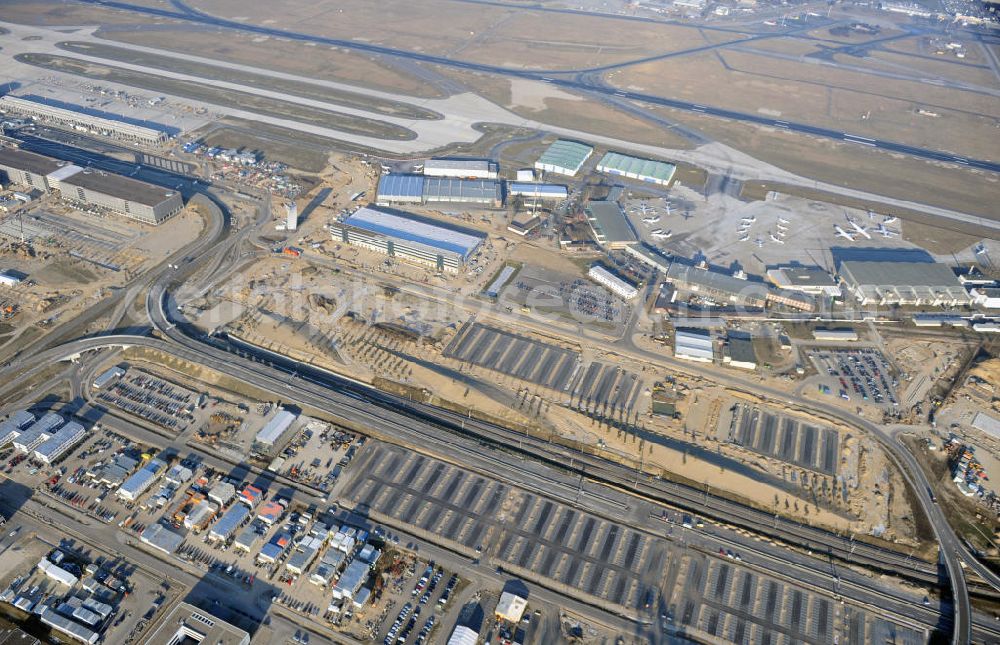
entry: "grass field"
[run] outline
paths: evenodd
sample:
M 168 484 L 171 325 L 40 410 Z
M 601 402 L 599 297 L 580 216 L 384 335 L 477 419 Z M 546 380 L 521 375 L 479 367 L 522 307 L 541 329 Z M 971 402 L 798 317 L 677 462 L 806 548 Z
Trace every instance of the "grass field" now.
M 20 62 L 51 70 L 74 74 L 101 81 L 115 82 L 156 92 L 209 103 L 221 106 L 231 106 L 266 116 L 271 116 L 341 130 L 345 132 L 387 139 L 410 140 L 415 138 L 416 134 L 407 128 L 384 122 L 300 105 L 237 91 L 215 88 L 208 84 L 166 78 L 107 65 L 101 65 L 48 54 L 20 54 L 14 58 Z
M 284 92 L 290 95 L 333 103 L 349 107 L 371 111 L 390 116 L 414 119 L 432 119 L 443 118 L 439 114 L 416 106 L 320 86 L 236 70 L 164 56 L 156 55 L 108 45 L 70 41 L 58 44 L 60 48 L 72 53 L 77 53 L 160 69 L 202 77 L 206 79 L 220 79 L 249 86 Z

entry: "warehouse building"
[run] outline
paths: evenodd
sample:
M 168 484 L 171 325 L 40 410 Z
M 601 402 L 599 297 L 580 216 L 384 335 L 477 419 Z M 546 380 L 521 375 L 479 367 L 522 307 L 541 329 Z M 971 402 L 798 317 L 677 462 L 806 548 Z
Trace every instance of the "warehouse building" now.
M 539 170 L 570 176 L 576 175 L 593 152 L 593 147 L 578 142 L 565 140 L 557 140 L 549 147 L 535 163 L 534 167 Z
M 359 558 L 356 558 L 350 562 L 332 590 L 332 595 L 334 599 L 353 599 L 369 576 L 370 572 L 370 565 Z
M 613 250 L 625 249 L 628 245 L 636 243 L 638 238 L 631 224 L 618 203 L 609 201 L 590 201 L 586 207 L 585 211 L 591 231 L 596 242 L 606 248 Z
M 336 241 L 357 246 L 398 259 L 431 267 L 439 271 L 457 272 L 484 241 L 485 235 L 477 232 L 453 227 L 431 220 L 408 214 L 389 212 L 366 207 L 362 207 L 339 222 L 330 224 L 328 228 Z
M 497 180 L 499 168 L 496 163 L 486 159 L 460 159 L 435 158 L 424 161 L 423 174 L 428 177 L 443 177 L 488 180 Z
M 597 171 L 640 181 L 667 186 L 673 178 L 676 168 L 673 164 L 630 156 L 614 152 L 607 152 L 596 166 Z
M 47 193 L 52 190 L 47 177 L 61 168 L 65 163 L 49 157 L 10 147 L 0 147 L 0 170 L 6 177 L 7 183 L 28 187 Z
M 542 224 L 542 218 L 529 212 L 517 214 L 507 226 L 507 230 L 523 237 L 528 235 Z
M 140 535 L 140 541 L 166 554 L 171 554 L 177 551 L 184 541 L 184 536 L 169 529 L 159 523 L 155 523 L 148 526 Z
M 500 207 L 502 203 L 502 196 L 500 184 L 497 180 L 455 178 L 451 177 L 425 177 L 423 184 L 422 201 L 428 204 L 439 203 L 458 203 L 475 204 L 492 208 Z
M 151 635 L 144 638 L 144 645 L 249 645 L 251 640 L 250 634 L 190 604 L 183 602 L 175 606 Z
M 768 290 L 766 286 L 710 269 L 706 266 L 694 266 L 675 261 L 670 266 L 665 277 L 678 290 L 692 293 L 728 305 L 763 308 L 767 301 Z
M 513 182 L 508 185 L 508 196 L 512 197 L 517 196 L 521 197 L 525 200 L 550 201 L 559 201 L 567 199 L 568 195 L 568 190 L 566 186 L 555 184 Z
M 147 490 L 148 490 L 166 468 L 166 463 L 158 459 L 153 459 L 133 475 L 124 481 L 117 491 L 117 496 L 126 501 L 134 502 Z
M 612 273 L 600 265 L 593 265 L 588 272 L 588 277 L 605 287 L 620 297 L 626 300 L 630 300 L 638 295 L 638 290 L 631 284 Z
M 237 504 L 230 508 L 212 527 L 209 535 L 209 539 L 224 542 L 228 540 L 235 532 L 250 516 L 250 509 L 246 506 L 242 504 Z
M 675 329 L 675 341 L 674 354 L 676 358 L 701 362 L 714 362 L 714 344 L 709 331 L 698 329 Z
M 181 193 L 119 175 L 82 169 L 76 172 L 69 171 L 77 166 L 65 166 L 56 173 L 58 188 L 63 199 L 70 202 L 78 202 L 88 206 L 96 206 L 139 221 L 147 224 L 158 225 L 183 210 L 183 201 Z
M 18 97 L 6 95 L 0 98 L 0 112 L 7 114 L 18 114 L 50 125 L 83 131 L 125 142 L 153 146 L 166 142 L 168 138 L 167 132 L 154 128 L 89 114 L 82 110 L 52 105 L 33 97 Z
M 48 439 L 44 441 L 34 449 L 34 458 L 49 466 L 57 460 L 70 449 L 81 441 L 85 437 L 86 432 L 83 426 L 76 422 L 69 422 L 58 430 Z
M 942 263 L 918 262 L 843 261 L 840 266 L 839 276 L 845 287 L 861 305 L 958 306 L 971 304 L 973 300 L 950 267 Z
M 835 279 L 828 273 L 818 267 L 784 267 L 767 270 L 766 275 L 768 280 L 781 289 L 789 291 L 797 291 L 816 296 L 839 297 L 843 294 Z
M 376 204 L 384 206 L 395 205 L 418 205 L 423 203 L 424 183 L 424 176 L 412 174 L 383 174 L 379 179 L 377 190 Z
M 280 443 L 282 438 L 296 419 L 297 415 L 284 409 L 280 409 L 275 416 L 271 418 L 257 434 L 255 438 L 255 444 L 265 450 L 270 450 Z
M 70 619 L 60 614 L 46 605 L 39 614 L 39 619 L 42 623 L 63 634 L 75 640 L 92 645 L 98 642 L 99 638 L 99 634 L 85 626 Z

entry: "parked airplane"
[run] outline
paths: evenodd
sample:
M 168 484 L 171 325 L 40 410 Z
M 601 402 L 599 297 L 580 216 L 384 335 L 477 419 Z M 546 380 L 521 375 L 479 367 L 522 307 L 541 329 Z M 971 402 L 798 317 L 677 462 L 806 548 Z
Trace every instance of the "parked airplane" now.
M 782 217 L 778 217 L 778 223 L 781 225 L 787 225 L 790 221 Z
M 749 217 L 745 217 L 741 218 L 741 221 L 745 223 L 752 223 L 756 221 L 756 217 L 755 216 L 751 216 Z
M 852 242 L 856 241 L 855 240 L 855 236 L 849 233 L 842 228 L 838 225 L 833 225 L 837 235 L 846 239 Z
M 898 217 L 894 216 L 888 216 L 883 220 L 883 224 L 889 225 L 894 223 L 898 221 Z
M 759 236 L 755 239 L 755 243 L 759 248 L 763 246 L 764 244 L 764 240 Z
M 779 237 L 775 236 L 774 234 L 770 234 L 770 239 L 775 242 L 781 244 L 785 244 L 784 240 Z
M 643 220 L 642 220 L 645 224 L 650 225 L 657 223 L 661 220 L 661 216 L 652 216 L 654 217 L 643 218 Z
M 749 235 L 747 234 L 744 235 L 739 238 L 740 243 L 741 242 L 744 242 L 749 240 Z
M 787 231 L 787 226 L 783 224 L 779 221 L 778 225 L 777 223 L 777 228 L 781 231 Z
M 980 243 L 980 244 L 976 246 L 974 250 L 975 254 L 979 255 L 984 254 L 988 251 L 984 243 Z
M 885 238 L 895 237 L 899 235 L 899 232 L 891 229 L 886 228 L 884 224 L 880 223 L 875 231 L 880 234 Z
M 856 234 L 862 235 L 867 239 L 872 239 L 871 236 L 864 227 L 862 227 L 852 220 L 848 220 L 849 222 L 856 232 Z
M 672 235 L 672 231 L 668 231 L 664 232 L 662 229 L 658 229 L 652 233 L 652 236 L 658 239 L 663 240 L 669 239 Z

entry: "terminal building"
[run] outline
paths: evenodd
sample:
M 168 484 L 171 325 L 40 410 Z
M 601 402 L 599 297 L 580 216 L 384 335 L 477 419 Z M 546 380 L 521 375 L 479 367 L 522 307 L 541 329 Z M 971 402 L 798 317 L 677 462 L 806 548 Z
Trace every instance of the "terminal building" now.
M 606 248 L 613 250 L 619 250 L 637 242 L 638 238 L 634 229 L 618 203 L 609 201 L 591 201 L 585 208 L 588 223 L 596 242 Z
M 163 130 L 131 123 L 121 120 L 92 115 L 82 110 L 55 106 L 31 97 L 6 96 L 0 97 L 0 112 L 7 114 L 15 114 L 31 118 L 37 121 L 56 126 L 85 132 L 130 143 L 153 146 L 166 142 L 169 136 Z
M 183 210 L 183 198 L 178 192 L 119 175 L 80 167 L 45 156 L 13 148 L 1 147 L 0 152 L 0 169 L 8 178 L 11 183 L 30 187 L 45 193 L 58 191 L 64 201 L 105 209 L 148 224 L 157 225 Z
M 439 271 L 457 272 L 485 240 L 485 234 L 449 226 L 439 222 L 409 214 L 384 211 L 368 207 L 363 207 L 339 221 L 328 226 L 334 241 L 357 246 L 401 260 L 427 266 Z
M 575 176 L 581 169 L 593 152 L 593 148 L 585 144 L 573 141 L 563 140 L 557 140 L 550 146 L 534 164 L 535 169 L 547 172 L 551 172 L 568 176 Z
M 743 306 L 755 308 L 763 308 L 767 301 L 768 289 L 765 285 L 706 268 L 684 264 L 675 261 L 670 266 L 664 278 L 677 289 L 699 295 L 726 306 Z
M 630 300 L 638 295 L 638 290 L 631 284 L 615 275 L 600 265 L 593 265 L 588 272 L 588 277 L 607 288 L 620 297 L 626 300 Z
M 424 161 L 423 174 L 428 177 L 446 177 L 472 179 L 485 179 L 496 180 L 498 177 L 499 165 L 487 159 L 457 159 L 435 158 Z
M 768 270 L 766 274 L 769 281 L 779 288 L 790 291 L 796 291 L 816 296 L 840 297 L 842 293 L 838 284 L 830 274 L 817 267 L 786 267 Z
M 667 186 L 673 178 L 676 168 L 673 164 L 625 155 L 615 152 L 607 152 L 595 167 L 598 172 L 624 177 L 630 179 Z
M 950 267 L 942 263 L 916 262 L 843 261 L 840 266 L 839 276 L 845 287 L 861 305 L 944 306 L 971 306 L 973 299 Z

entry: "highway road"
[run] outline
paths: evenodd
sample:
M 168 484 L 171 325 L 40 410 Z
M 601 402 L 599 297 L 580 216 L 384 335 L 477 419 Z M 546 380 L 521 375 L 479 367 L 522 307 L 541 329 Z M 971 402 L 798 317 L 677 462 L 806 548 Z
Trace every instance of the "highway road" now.
M 530 70 L 466 61 L 352 40 L 333 38 L 231 20 L 213 16 L 191 8 L 178 1 L 173 2 L 174 6 L 183 8 L 176 11 L 109 0 L 78 0 L 82 2 L 148 15 L 192 22 L 250 33 L 332 46 L 465 70 L 546 82 L 565 89 L 588 91 L 685 111 L 777 128 L 808 135 L 835 140 L 934 161 L 949 163 L 995 172 L 1000 171 L 1000 161 L 970 158 L 944 151 L 933 150 L 886 140 L 866 137 L 847 132 L 779 119 L 758 114 L 725 109 L 697 103 L 592 84 L 563 76 L 587 70 Z

